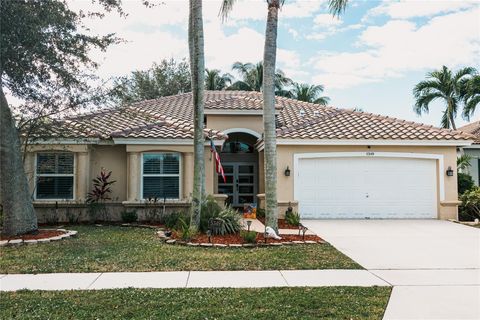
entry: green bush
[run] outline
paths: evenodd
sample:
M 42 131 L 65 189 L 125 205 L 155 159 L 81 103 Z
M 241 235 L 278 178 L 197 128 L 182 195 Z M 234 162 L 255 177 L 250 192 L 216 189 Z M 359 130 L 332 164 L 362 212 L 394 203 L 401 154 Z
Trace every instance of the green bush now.
M 265 218 L 265 209 L 261 208 L 257 208 L 256 217 L 259 218 Z
M 463 173 L 459 172 L 458 175 L 457 179 L 458 185 L 458 192 L 460 195 L 467 191 L 472 189 L 474 187 L 474 183 L 473 179 L 470 175 Z
M 227 234 L 237 233 L 242 229 L 241 217 L 239 213 L 234 209 L 230 207 L 223 209 L 217 204 L 213 197 L 208 196 L 202 206 L 200 226 L 200 232 L 206 233 L 208 229 L 208 223 L 210 219 L 214 219 L 221 222 L 218 230 L 213 230 L 214 234 L 218 234 L 222 235 Z
M 222 209 L 218 204 L 212 195 L 208 195 L 204 201 L 201 208 L 200 229 L 201 232 L 205 233 L 208 229 L 208 223 L 210 219 L 212 219 L 217 218 L 222 210 Z
M 125 210 L 121 212 L 121 218 L 123 222 L 128 223 L 136 222 L 138 220 L 138 216 L 136 210 L 129 211 Z
M 300 224 L 300 216 L 297 212 L 287 211 L 285 214 L 285 219 L 288 224 L 295 226 L 299 226 Z
M 184 222 L 187 218 L 187 214 L 182 212 L 171 212 L 173 213 L 166 214 L 165 217 L 163 217 L 165 227 L 167 227 L 169 229 L 175 229 L 179 227 L 179 222 L 181 218 Z
M 253 231 L 241 231 L 240 235 L 246 243 L 256 243 L 257 232 Z
M 461 220 L 473 220 L 476 218 L 480 218 L 480 187 L 475 187 L 470 190 L 464 192 L 460 197 L 462 204 L 460 208 L 460 213 L 459 215 Z
M 181 216 L 178 220 L 178 225 L 176 230 L 178 234 L 182 240 L 187 241 L 191 240 L 197 233 L 197 229 L 193 226 L 190 225 L 190 221 L 185 219 Z

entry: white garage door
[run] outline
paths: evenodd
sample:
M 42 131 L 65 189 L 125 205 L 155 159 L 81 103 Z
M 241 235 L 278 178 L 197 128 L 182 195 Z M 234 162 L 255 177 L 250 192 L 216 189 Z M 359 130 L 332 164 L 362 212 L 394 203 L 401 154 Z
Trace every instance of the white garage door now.
M 298 163 L 297 174 L 295 184 L 295 195 L 299 203 L 299 211 L 302 218 L 331 218 L 335 219 L 360 218 L 437 218 L 436 161 L 429 159 L 391 158 L 371 157 L 353 157 L 351 158 L 299 158 Z

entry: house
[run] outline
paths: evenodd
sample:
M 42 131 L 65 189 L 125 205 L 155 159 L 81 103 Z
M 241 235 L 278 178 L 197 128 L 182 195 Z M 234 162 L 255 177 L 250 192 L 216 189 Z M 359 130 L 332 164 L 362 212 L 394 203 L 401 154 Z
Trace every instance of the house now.
M 278 192 L 279 215 L 283 215 L 289 204 L 304 218 L 457 218 L 457 205 L 456 148 L 471 145 L 475 138 L 466 133 L 438 128 L 368 113 L 322 106 L 281 97 L 276 97 Z M 145 207 L 145 199 L 156 196 L 170 210 L 186 209 L 192 189 L 193 169 L 193 119 L 192 94 L 186 93 L 136 103 L 120 108 L 101 111 L 66 119 L 44 138 L 29 146 L 26 156 L 26 170 L 31 176 L 30 181 L 37 211 L 83 209 L 85 196 L 91 187 L 91 181 L 103 167 L 112 171 L 113 187 L 112 212 L 130 208 L 141 209 Z M 205 96 L 205 133 L 213 140 L 219 151 L 226 177 L 226 182 L 216 174 L 208 140 L 205 144 L 206 192 L 215 196 L 219 202 L 225 201 L 236 208 L 248 203 L 264 204 L 264 161 L 262 131 L 262 94 L 258 92 L 226 91 L 206 91 Z
M 471 157 L 470 163 L 470 167 L 468 168 L 466 173 L 471 175 L 476 185 L 480 185 L 480 169 L 479 171 L 480 165 L 480 121 L 476 121 L 468 124 L 458 129 L 458 130 L 474 135 L 475 139 L 472 145 L 467 146 L 463 146 L 460 151 L 462 153 L 467 155 Z

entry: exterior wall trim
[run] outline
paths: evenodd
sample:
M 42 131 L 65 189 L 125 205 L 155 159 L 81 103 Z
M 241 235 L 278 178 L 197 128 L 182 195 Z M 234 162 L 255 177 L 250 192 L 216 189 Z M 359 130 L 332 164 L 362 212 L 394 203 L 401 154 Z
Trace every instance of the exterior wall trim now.
M 207 109 L 203 111 L 205 115 L 240 115 L 238 116 L 247 115 L 263 115 L 263 110 L 261 109 L 247 109 L 243 110 L 239 109 L 238 110 L 232 109 Z M 275 114 L 279 114 L 281 110 L 277 110 L 276 109 Z
M 122 138 L 118 139 L 114 138 L 114 144 L 139 145 L 193 145 L 193 139 L 157 139 L 153 138 L 149 139 L 133 138 Z M 214 140 L 214 144 L 217 146 L 221 146 L 224 140 Z M 210 146 L 210 142 L 206 142 L 204 146 Z
M 473 142 L 473 140 L 377 140 L 355 139 L 281 139 L 277 138 L 277 145 L 369 145 L 392 146 L 463 146 L 470 146 Z M 258 150 L 263 150 L 264 145 L 264 141 L 262 141 L 257 146 Z
M 364 157 L 387 158 L 405 158 L 426 159 L 430 159 L 438 161 L 438 169 L 437 174 L 439 181 L 439 202 L 445 201 L 444 156 L 437 154 L 409 153 L 391 152 L 326 152 L 322 153 L 294 153 L 294 168 L 293 180 L 294 186 L 294 200 L 298 199 L 298 185 L 299 181 L 296 178 L 298 175 L 297 167 L 300 159 L 317 158 L 327 158 Z
M 261 134 L 253 130 L 245 128 L 229 128 L 231 129 L 227 129 L 222 132 L 223 133 L 228 135 L 230 133 L 246 133 L 254 136 L 258 139 L 259 139 L 263 136 Z

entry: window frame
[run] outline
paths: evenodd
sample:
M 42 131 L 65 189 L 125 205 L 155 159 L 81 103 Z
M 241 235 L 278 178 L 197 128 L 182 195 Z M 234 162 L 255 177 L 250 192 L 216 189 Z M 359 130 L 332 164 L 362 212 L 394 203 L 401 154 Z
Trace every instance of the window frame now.
M 76 200 L 76 173 L 77 171 L 76 164 L 77 166 L 76 155 L 74 152 L 68 151 L 61 151 L 55 150 L 57 151 L 44 151 L 35 153 L 34 162 L 34 201 L 72 201 Z M 49 199 L 42 198 L 38 198 L 37 194 L 38 188 L 38 177 L 72 177 L 73 179 L 72 194 L 72 198 L 47 198 Z M 60 153 L 68 153 L 73 155 L 73 172 L 70 174 L 40 174 L 37 172 L 38 156 L 40 154 L 58 154 Z
M 178 198 L 167 198 L 166 201 L 178 201 L 182 199 L 183 191 L 183 158 L 181 152 L 169 151 L 153 151 L 151 152 L 143 152 L 141 157 L 140 174 L 140 199 L 147 200 L 144 196 L 144 177 L 178 177 L 179 185 Z M 144 174 L 144 155 L 161 155 L 163 154 L 173 154 L 178 155 L 179 163 L 178 161 L 179 170 L 179 174 Z M 158 199 L 163 200 L 164 199 Z

